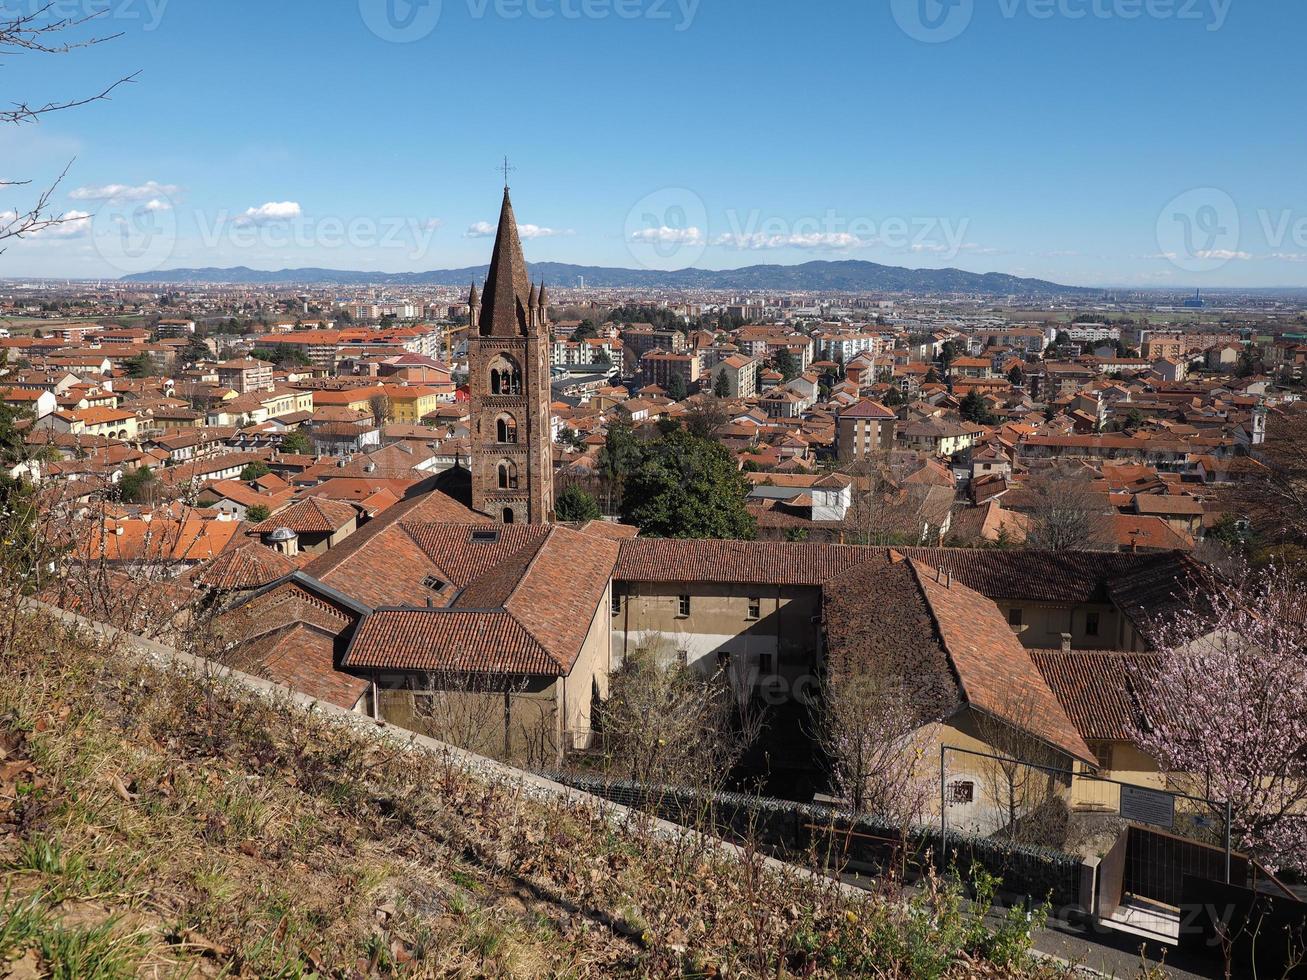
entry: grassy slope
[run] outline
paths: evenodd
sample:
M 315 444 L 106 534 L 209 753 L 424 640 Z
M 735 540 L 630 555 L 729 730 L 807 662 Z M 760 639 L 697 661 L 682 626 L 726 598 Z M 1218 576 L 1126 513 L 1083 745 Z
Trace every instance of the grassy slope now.
M 222 685 L 172 673 L 94 647 L 47 622 L 27 621 L 17 655 L 0 668 L 0 976 L 239 975 L 683 975 L 832 975 L 874 970 L 885 976 L 1034 976 L 1035 967 L 962 917 L 947 889 L 911 908 L 842 894 L 804 875 L 782 878 L 689 841 L 672 841 L 635 822 L 616 827 L 590 806 L 534 798 L 445 760 L 372 739 L 287 705 L 274 705 Z

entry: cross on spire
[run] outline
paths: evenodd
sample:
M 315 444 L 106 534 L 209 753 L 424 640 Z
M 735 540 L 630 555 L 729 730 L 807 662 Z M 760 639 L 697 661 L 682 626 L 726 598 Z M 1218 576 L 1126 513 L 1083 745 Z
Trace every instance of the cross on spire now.
M 500 168 L 504 177 L 504 183 L 506 191 L 509 187 L 509 177 L 510 173 L 515 172 L 517 168 L 510 166 L 509 159 L 505 155 L 502 167 Z

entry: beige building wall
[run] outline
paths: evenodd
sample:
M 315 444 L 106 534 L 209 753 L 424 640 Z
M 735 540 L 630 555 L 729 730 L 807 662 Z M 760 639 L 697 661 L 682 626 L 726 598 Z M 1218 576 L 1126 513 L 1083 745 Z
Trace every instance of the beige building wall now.
M 1061 645 L 1062 634 L 1071 633 L 1073 649 L 1130 649 L 1121 645 L 1121 623 L 1125 618 L 1113 605 L 1105 603 L 1074 606 L 1017 602 L 1009 600 L 996 600 L 996 604 L 1012 626 L 1023 646 L 1032 649 L 1058 649 Z M 1014 622 L 1013 612 L 1019 614 L 1019 624 Z
M 737 683 L 756 684 L 769 677 L 779 677 L 793 685 L 812 672 L 821 651 L 820 590 L 816 587 L 757 585 L 638 583 L 628 582 L 615 585 L 620 600 L 611 618 L 613 667 L 619 666 L 627 652 L 659 636 L 663 646 L 706 675 L 729 663 Z M 689 597 L 689 615 L 683 615 L 682 597 Z
M 592 722 L 592 706 L 595 695 L 601 700 L 606 700 L 609 692 L 609 677 L 612 669 L 613 645 L 611 635 L 611 581 L 595 612 L 578 658 L 570 674 L 558 685 L 560 702 L 558 713 L 561 725 L 559 744 L 569 750 L 589 748 L 593 739 Z

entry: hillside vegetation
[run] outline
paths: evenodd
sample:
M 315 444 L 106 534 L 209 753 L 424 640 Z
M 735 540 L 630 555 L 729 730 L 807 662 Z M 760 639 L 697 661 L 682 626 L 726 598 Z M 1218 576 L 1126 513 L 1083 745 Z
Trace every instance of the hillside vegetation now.
M 234 684 L 108 649 L 43 618 L 28 618 L 0 675 L 0 976 L 537 976 L 1052 976 L 1055 970 L 1026 959 L 1023 914 L 998 933 L 987 932 L 963 911 L 958 889 L 939 883 L 912 904 L 842 891 L 826 880 L 796 872 L 779 874 L 747 850 L 738 855 L 691 834 L 670 834 L 637 816 L 617 820 L 595 803 L 542 793 L 494 768 L 408 747 L 284 701 L 275 703 Z

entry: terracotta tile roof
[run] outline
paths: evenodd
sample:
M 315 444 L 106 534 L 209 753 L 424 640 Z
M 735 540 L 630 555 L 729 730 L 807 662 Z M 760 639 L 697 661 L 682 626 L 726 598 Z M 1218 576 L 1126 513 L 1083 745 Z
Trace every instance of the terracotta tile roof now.
M 478 526 L 446 526 L 406 528 L 440 566 L 454 592 L 449 607 L 421 609 L 380 609 L 366 618 L 345 657 L 345 666 L 359 669 L 445 670 L 567 676 L 575 663 L 604 598 L 619 549 L 617 542 L 561 527 L 508 526 L 492 530 Z
M 869 398 L 865 398 L 854 405 L 840 410 L 838 415 L 842 418 L 896 420 L 897 416 L 894 412 L 880 403 Z
M 1029 732 L 1074 757 L 1093 764 L 1096 760 L 994 603 L 956 581 L 940 580 L 936 570 L 920 562 L 910 563 L 929 606 L 942 641 L 956 672 L 966 700 L 974 707 Z
M 260 534 L 268 533 L 284 527 L 298 533 L 333 533 L 358 517 L 359 510 L 349 503 L 316 497 L 310 497 L 296 503 L 253 527 L 252 532 Z
M 505 610 L 486 612 L 414 609 L 382 609 L 375 612 L 361 624 L 346 655 L 344 666 L 360 669 L 421 670 L 450 670 L 460 672 L 498 672 L 532 675 L 563 676 L 561 667 L 532 635 Z
M 222 591 L 240 591 L 261 588 L 279 580 L 295 571 L 297 567 L 295 562 L 271 548 L 251 543 L 219 555 L 194 577 L 194 581 L 209 588 Z
M 292 623 L 259 637 L 247 645 L 245 652 L 255 658 L 269 679 L 298 691 L 351 710 L 368 689 L 368 681 L 335 669 L 336 636 L 330 631 L 309 623 Z
M 1129 570 L 1124 570 L 1110 581 L 1107 590 L 1112 601 L 1122 610 L 1149 643 L 1156 642 L 1158 629 L 1191 604 L 1190 595 L 1201 595 L 1209 573 L 1197 560 L 1188 555 L 1171 553 L 1165 555 L 1129 556 L 1138 559 Z
M 1160 655 L 1106 651 L 1031 650 L 1030 657 L 1082 737 L 1088 740 L 1130 740 L 1133 727 L 1141 722 L 1140 703 L 1135 687 L 1139 677 L 1146 676 L 1160 667 L 1163 659 Z
M 1163 550 L 1190 550 L 1194 547 L 1192 539 L 1174 529 L 1167 521 L 1160 517 L 1129 514 L 1117 514 L 1111 516 L 1118 546 L 1125 550 L 1137 548 L 1146 548 L 1154 551 Z
M 837 546 L 809 543 L 730 541 L 726 540 L 692 541 L 665 539 L 636 539 L 623 543 L 614 576 L 616 580 L 652 582 L 709 582 L 810 585 L 818 585 L 862 562 L 886 555 L 886 549 L 857 546 Z

